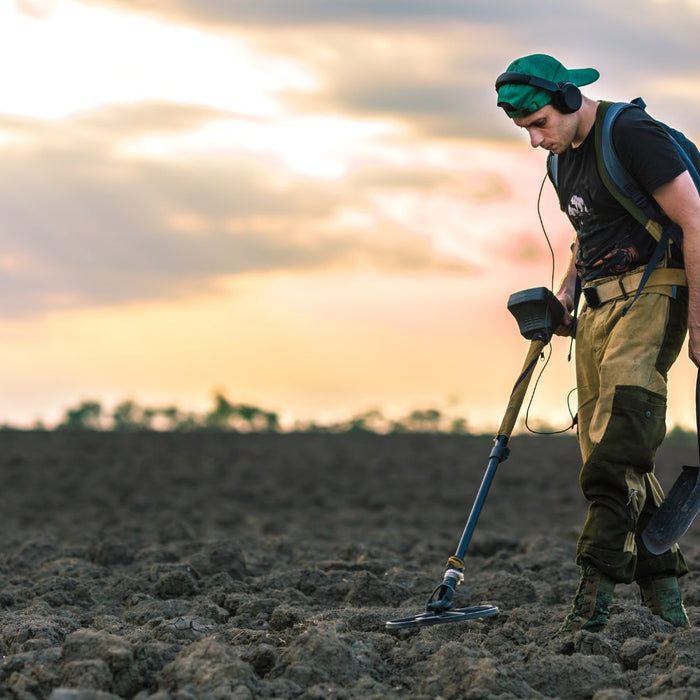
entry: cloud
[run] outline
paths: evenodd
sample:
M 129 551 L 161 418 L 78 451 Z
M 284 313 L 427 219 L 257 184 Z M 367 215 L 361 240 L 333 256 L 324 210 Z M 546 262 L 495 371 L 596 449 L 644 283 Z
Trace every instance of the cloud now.
M 31 17 L 42 19 L 48 17 L 55 6 L 56 0 L 16 0 L 16 6 L 19 11 Z
M 488 54 L 479 44 L 487 35 L 496 36 L 487 26 L 457 26 L 438 32 L 422 32 L 419 27 L 395 27 L 388 31 L 342 27 L 327 28 L 320 34 L 309 28 L 281 30 L 273 35 L 254 35 L 255 44 L 265 53 L 281 53 L 292 56 L 317 78 L 317 89 L 300 92 L 289 92 L 281 96 L 289 109 L 325 113 L 343 113 L 358 119 L 386 118 L 401 123 L 417 137 L 458 139 L 510 134 L 506 119 L 500 120 L 500 128 L 494 129 L 494 119 L 484 119 L 485 114 L 500 116 L 495 109 L 492 71 L 489 67 Z
M 258 110 L 293 109 L 321 114 L 339 113 L 360 119 L 387 118 L 401 122 L 418 136 L 449 139 L 482 138 L 513 141 L 518 136 L 495 107 L 493 81 L 513 57 L 534 52 L 551 52 L 572 66 L 597 65 L 604 77 L 587 90 L 595 99 L 628 99 L 643 93 L 655 113 L 690 130 L 700 117 L 700 99 L 687 87 L 696 81 L 695 60 L 699 14 L 697 2 L 673 2 L 673 12 L 660 0 L 596 0 L 546 4 L 546 8 L 535 9 L 517 0 L 477 0 L 467 3 L 456 0 L 362 0 L 354 2 L 263 0 L 78 0 L 85 6 L 117 9 L 133 17 L 139 14 L 158 18 L 160 27 L 173 30 L 158 37 L 160 51 L 150 51 L 150 59 L 133 64 L 133 76 L 124 82 L 114 79 L 118 69 L 108 64 L 114 99 L 141 99 L 147 87 L 163 97 L 183 85 L 178 100 L 213 104 L 234 110 L 245 105 Z M 91 93 L 108 102 L 110 94 L 105 81 L 85 76 L 96 81 Z M 192 33 L 179 35 L 175 26 L 194 28 L 207 37 L 198 43 Z M 172 55 L 162 49 L 174 38 L 187 50 Z M 142 28 L 129 39 L 143 53 L 145 32 Z M 279 79 L 283 64 L 297 70 L 296 80 Z M 255 98 L 249 82 L 272 83 Z M 72 68 L 83 76 L 83 53 Z M 73 85 L 61 83 L 61 95 L 72 94 Z M 239 42 L 257 50 L 257 56 L 245 52 Z M 202 66 L 199 54 L 206 54 L 208 68 Z M 257 72 L 243 68 L 258 64 Z M 133 53 L 122 60 L 133 62 Z
M 498 25 L 505 28 L 518 29 L 523 36 L 532 36 L 529 32 L 536 31 L 534 39 L 539 40 L 550 34 L 549 42 L 558 40 L 550 35 L 552 30 L 569 28 L 568 35 L 561 38 L 571 43 L 581 41 L 581 45 L 591 45 L 591 36 L 581 36 L 585 30 L 596 28 L 604 33 L 616 31 L 623 36 L 627 26 L 643 25 L 646 14 L 653 14 L 664 19 L 661 26 L 687 26 L 687 18 L 698 15 L 698 3 L 691 0 L 672 2 L 673 12 L 669 12 L 668 3 L 661 0 L 625 0 L 612 4 L 603 0 L 572 0 L 566 3 L 549 2 L 544 6 L 535 8 L 516 0 L 471 0 L 468 4 L 461 0 L 354 0 L 350 2 L 329 2 L 325 0 L 260 0 L 253 2 L 246 0 L 81 0 L 91 4 L 115 4 L 137 12 L 157 14 L 163 17 L 183 21 L 236 26 L 253 26 L 271 28 L 309 26 L 380 26 L 383 30 L 394 27 L 443 25 L 467 22 Z M 600 25 L 600 19 L 608 19 L 608 25 Z
M 482 16 L 489 17 L 504 11 L 499 9 L 494 13 L 492 0 L 472 0 L 468 6 L 460 0 L 435 0 L 429 4 L 421 0 L 357 0 L 345 3 L 336 3 L 325 0 L 296 0 L 289 2 L 282 0 L 262 0 L 254 3 L 244 0 L 82 0 L 91 4 L 108 2 L 128 7 L 137 12 L 152 13 L 183 20 L 222 24 L 263 26 L 272 27 L 284 26 L 341 24 L 349 22 L 359 24 L 428 21 L 449 21 Z M 531 15 L 516 0 L 507 3 L 514 19 Z
M 586 90 L 595 99 L 628 99 L 643 94 L 653 112 L 692 133 L 700 117 L 700 100 L 689 86 L 697 82 L 696 59 L 697 34 L 700 27 L 699 2 L 663 2 L 659 0 L 623 0 L 617 4 L 602 0 L 549 3 L 539 12 L 517 0 L 463 2 L 456 0 L 370 0 L 334 3 L 323 0 L 245 2 L 237 0 L 91 0 L 98 5 L 111 2 L 131 11 L 154 14 L 168 21 L 188 23 L 246 38 L 263 53 L 300 64 L 317 77 L 317 89 L 287 92 L 285 104 L 291 108 L 341 112 L 361 118 L 384 116 L 399 120 L 420 135 L 437 138 L 487 138 L 513 141 L 518 135 L 494 108 L 493 80 L 514 57 L 535 52 L 553 53 L 572 67 L 594 65 L 601 70 L 602 80 Z
M 148 103 L 109 107 L 57 122 L 40 122 L 15 118 L 4 125 L 11 137 L 0 152 L 0 250 L 0 293 L 12 302 L 3 306 L 6 314 L 28 314 L 48 309 L 121 303 L 215 291 L 219 280 L 235 274 L 361 266 L 400 271 L 466 271 L 466 263 L 436 251 L 428 238 L 412 235 L 395 222 L 379 221 L 368 194 L 378 186 L 406 188 L 407 173 L 389 168 L 369 182 L 320 181 L 288 173 L 282 178 L 279 163 L 268 162 L 254 153 L 195 154 L 182 158 L 151 158 L 123 154 L 120 144 L 143 135 L 186 133 L 212 117 L 212 111 L 198 107 Z M 434 172 L 435 183 L 450 176 Z M 427 175 L 414 174 L 424 187 Z
M 681 83 L 663 79 L 662 68 L 690 55 L 693 33 L 687 26 L 672 36 L 683 14 L 689 25 L 698 17 L 685 6 L 673 15 L 656 3 L 647 4 L 650 15 L 659 19 L 654 45 L 631 62 L 625 49 L 638 43 L 648 27 L 636 13 L 622 26 L 630 2 L 553 4 L 545 18 L 517 2 L 375 2 L 329 3 L 324 0 L 300 2 L 112 1 L 113 6 L 216 29 L 217 42 L 229 32 L 279 69 L 286 60 L 314 79 L 275 83 L 276 106 L 269 114 L 237 113 L 232 105 L 153 100 L 114 104 L 51 122 L 5 117 L 0 130 L 1 291 L 12 298 L 9 313 L 33 313 L 52 308 L 117 303 L 216 291 L 219 281 L 231 275 L 369 265 L 384 270 L 475 272 L 503 251 L 495 230 L 516 236 L 515 259 L 538 257 L 530 233 L 503 221 L 503 207 L 524 207 L 513 192 L 532 177 L 529 162 L 513 165 L 499 149 L 480 152 L 472 146 L 480 139 L 499 141 L 522 138 L 494 106 L 492 82 L 511 55 L 547 49 L 574 65 L 620 66 L 619 76 L 601 81 L 601 90 L 623 85 L 630 74 L 649 86 L 648 102 L 663 94 L 677 105 L 689 103 Z M 211 67 L 225 76 L 232 55 L 221 48 L 222 63 Z M 657 68 L 648 64 L 665 50 Z M 596 45 L 587 41 L 596 26 Z

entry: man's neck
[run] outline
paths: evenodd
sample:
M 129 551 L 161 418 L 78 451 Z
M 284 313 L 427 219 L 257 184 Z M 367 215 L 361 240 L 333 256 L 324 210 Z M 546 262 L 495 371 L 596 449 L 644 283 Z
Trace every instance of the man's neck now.
M 594 125 L 598 106 L 598 102 L 584 96 L 582 106 L 577 112 L 578 122 L 577 130 L 571 145 L 575 148 L 579 147 L 587 137 Z

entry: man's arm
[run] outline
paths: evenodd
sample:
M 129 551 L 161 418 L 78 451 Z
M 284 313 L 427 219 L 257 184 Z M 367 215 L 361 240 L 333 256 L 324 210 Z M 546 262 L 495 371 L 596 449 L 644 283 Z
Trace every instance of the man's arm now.
M 564 318 L 561 326 L 555 331 L 557 335 L 568 336 L 572 334 L 574 302 L 577 273 L 577 269 L 575 264 L 578 247 L 578 241 L 576 238 L 571 248 L 571 253 L 565 274 L 561 282 L 558 290 L 556 296 L 564 307 L 565 311 Z
M 688 316 L 689 338 L 689 354 L 694 363 L 700 367 L 700 197 L 690 174 L 686 171 L 658 189 L 653 194 L 654 198 L 669 217 L 683 229 L 683 249 L 684 261 L 689 290 L 689 307 Z

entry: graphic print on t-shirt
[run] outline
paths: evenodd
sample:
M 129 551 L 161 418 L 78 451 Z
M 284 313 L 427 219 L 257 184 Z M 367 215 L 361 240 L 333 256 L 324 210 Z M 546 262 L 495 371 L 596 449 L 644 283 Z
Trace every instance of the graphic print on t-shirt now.
M 577 231 L 581 230 L 581 224 L 586 214 L 589 213 L 583 198 L 578 195 L 574 194 L 571 198 L 567 207 L 567 214 L 571 221 Z

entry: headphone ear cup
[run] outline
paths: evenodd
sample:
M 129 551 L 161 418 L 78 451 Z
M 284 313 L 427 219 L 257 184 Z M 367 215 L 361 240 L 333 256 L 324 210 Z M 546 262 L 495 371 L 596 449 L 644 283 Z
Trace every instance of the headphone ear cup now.
M 559 90 L 553 94 L 553 104 L 555 108 L 562 113 L 566 114 L 578 111 L 582 104 L 582 95 L 580 89 L 574 84 L 570 82 L 563 82 L 559 84 Z

